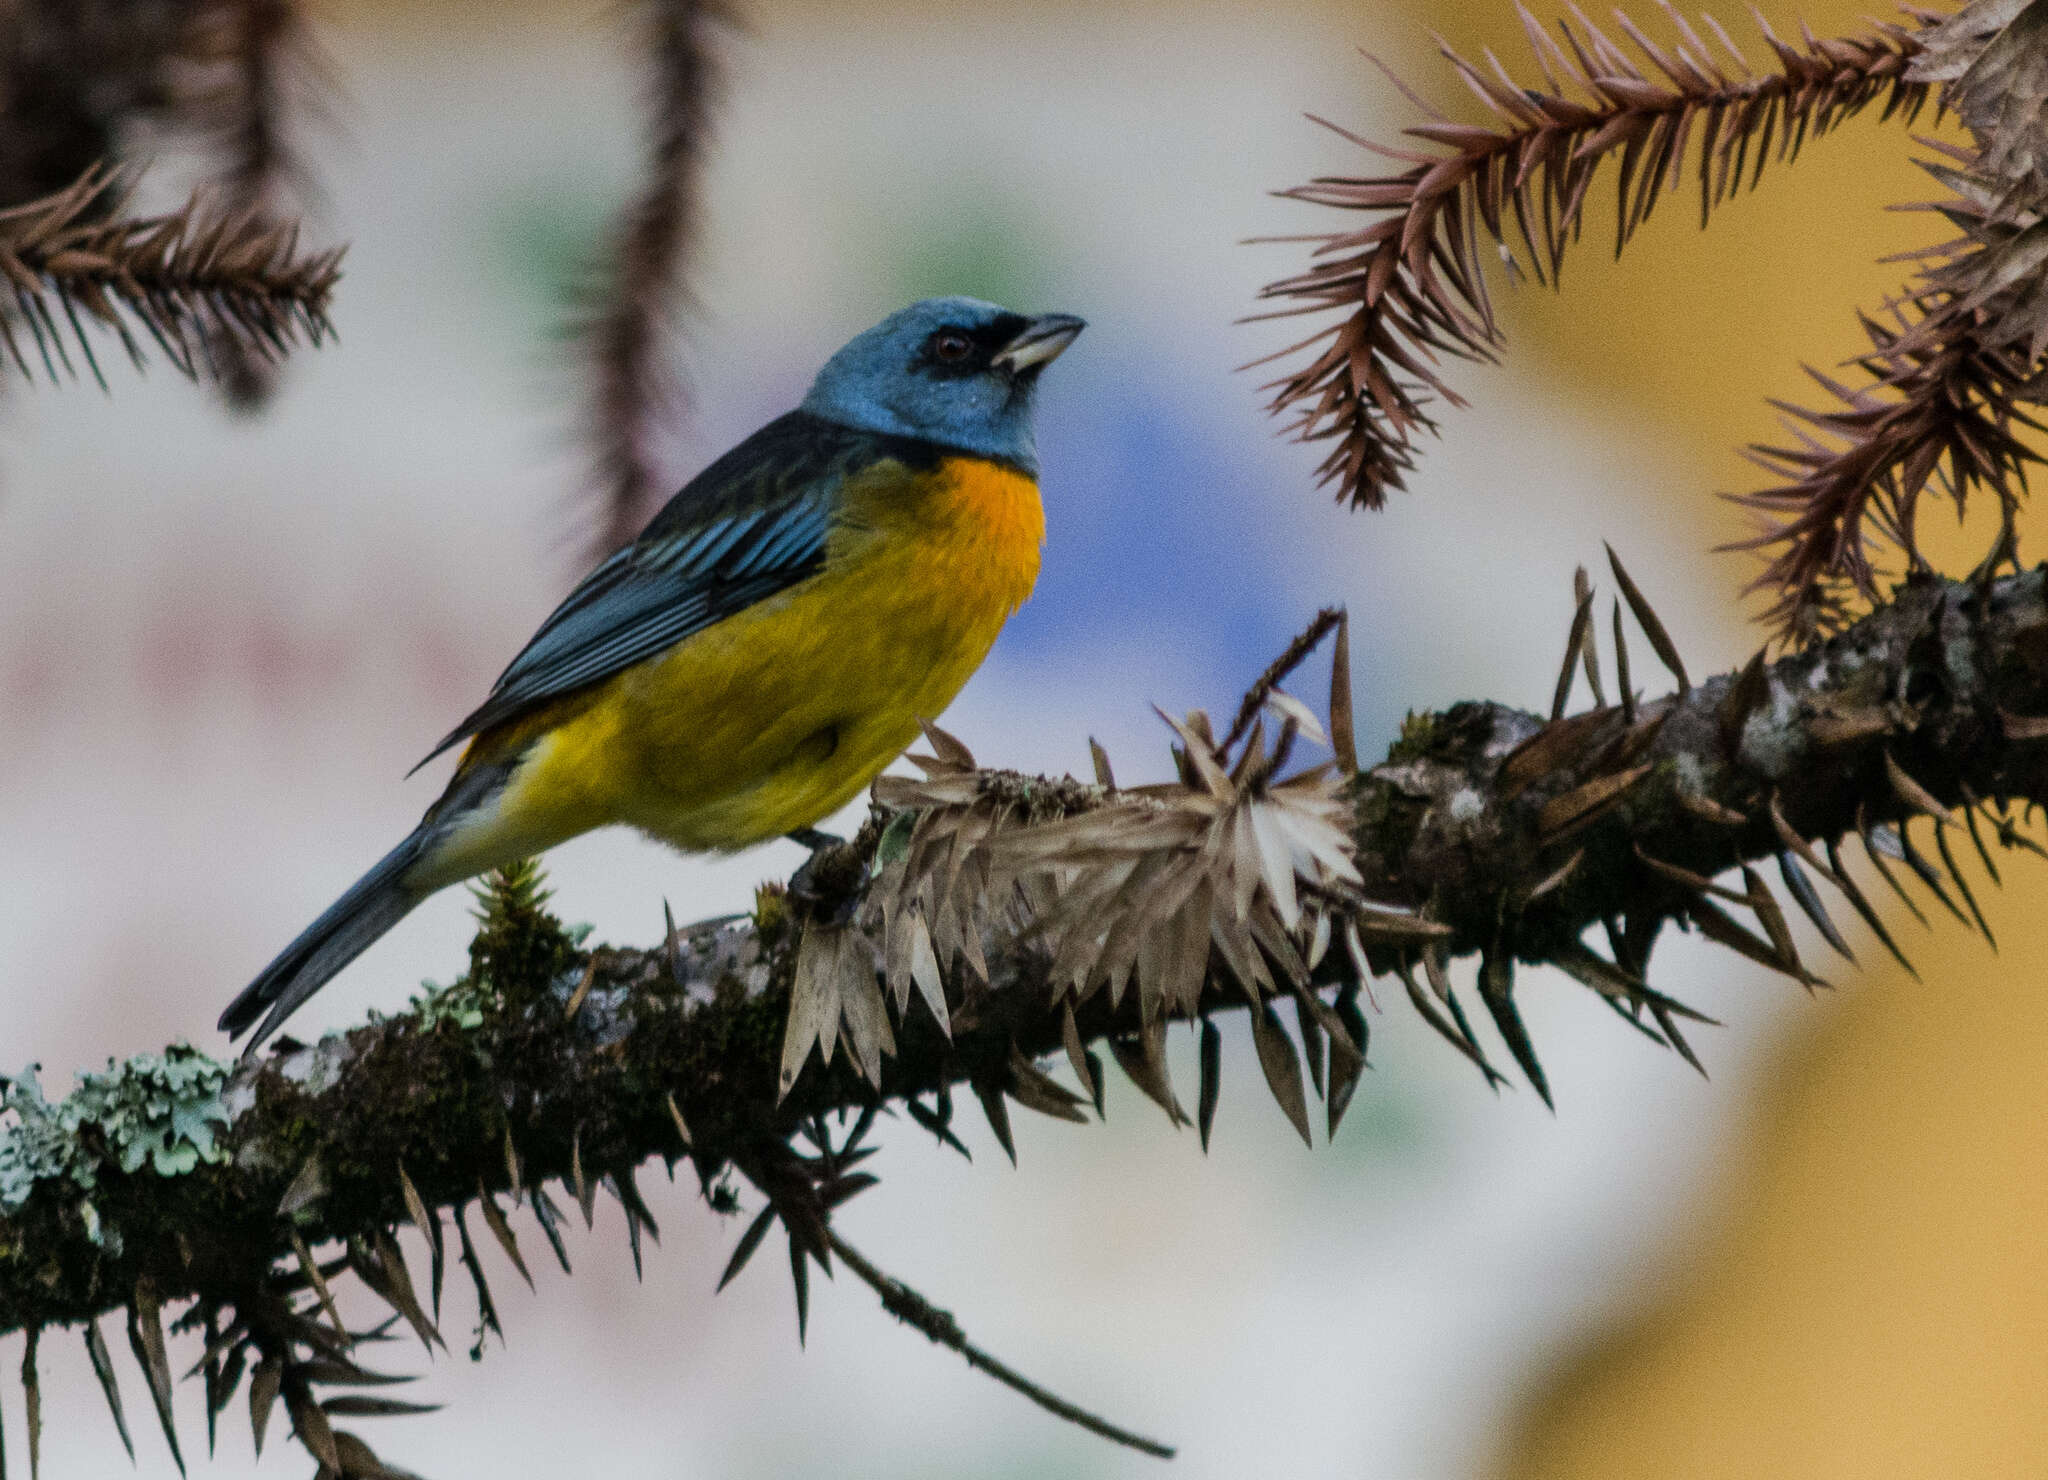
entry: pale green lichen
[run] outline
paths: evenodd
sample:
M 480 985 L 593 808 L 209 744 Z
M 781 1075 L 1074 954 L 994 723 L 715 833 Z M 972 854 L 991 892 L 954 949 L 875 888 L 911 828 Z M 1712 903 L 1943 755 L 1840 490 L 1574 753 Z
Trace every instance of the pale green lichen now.
M 61 1180 L 82 1193 L 92 1193 L 111 1166 L 131 1175 L 147 1165 L 157 1176 L 177 1176 L 225 1159 L 217 1134 L 232 1119 L 221 1097 L 229 1066 L 178 1042 L 161 1053 L 110 1062 L 103 1073 L 80 1072 L 76 1090 L 53 1105 L 41 1092 L 35 1064 L 6 1082 L 0 1094 L 0 1112 L 13 1112 L 15 1122 L 0 1133 L 0 1208 L 10 1212 L 22 1207 L 40 1184 Z M 111 1238 L 89 1200 L 79 1205 L 95 1243 Z
M 476 1029 L 483 1023 L 487 1009 L 496 1004 L 497 994 L 488 984 L 479 984 L 467 976 L 445 986 L 425 979 L 410 1003 L 413 1015 L 423 1029 L 431 1029 L 446 1021 L 465 1031 Z

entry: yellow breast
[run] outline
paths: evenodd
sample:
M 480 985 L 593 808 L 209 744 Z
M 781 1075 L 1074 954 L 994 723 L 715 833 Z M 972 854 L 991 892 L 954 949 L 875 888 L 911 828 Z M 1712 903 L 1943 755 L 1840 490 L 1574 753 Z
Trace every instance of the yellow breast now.
M 541 849 L 595 826 L 624 822 L 689 851 L 732 850 L 811 825 L 851 799 L 916 737 L 919 718 L 936 719 L 985 657 L 1004 621 L 1029 595 L 1038 571 L 1044 514 L 1033 479 L 980 459 L 951 457 L 924 471 L 886 460 L 849 480 L 820 573 L 685 640 L 667 652 L 609 680 L 537 739 L 492 817 L 462 830 L 434 871 L 472 871 Z

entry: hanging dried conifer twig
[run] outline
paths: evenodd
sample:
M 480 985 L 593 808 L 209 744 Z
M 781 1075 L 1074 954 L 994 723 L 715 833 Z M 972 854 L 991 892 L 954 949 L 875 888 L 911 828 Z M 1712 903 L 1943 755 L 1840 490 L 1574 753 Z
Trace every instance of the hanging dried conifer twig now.
M 1930 91 L 1906 75 L 1918 43 L 1909 29 L 1883 25 L 1864 36 L 1785 42 L 1765 28 L 1773 66 L 1757 73 L 1723 29 L 1709 20 L 1719 51 L 1668 7 L 1677 39 L 1661 46 L 1621 15 L 1618 22 L 1641 58 L 1609 39 L 1574 7 L 1575 23 L 1560 23 L 1556 40 L 1522 12 L 1545 86 L 1516 83 L 1490 55 L 1485 69 L 1447 50 L 1451 65 L 1499 122 L 1494 126 L 1457 123 L 1433 114 L 1406 133 L 1448 151 L 1393 150 L 1356 142 L 1407 166 L 1395 175 L 1326 178 L 1284 193 L 1292 198 L 1372 215 L 1370 226 L 1319 238 L 1314 268 L 1265 288 L 1279 315 L 1342 312 L 1346 317 L 1272 359 L 1315 347 L 1314 357 L 1273 384 L 1272 411 L 1294 414 L 1293 428 L 1304 441 L 1335 440 L 1320 475 L 1358 506 L 1377 508 L 1413 466 L 1415 435 L 1436 429 L 1426 399 L 1464 404 L 1438 372 L 1439 356 L 1488 361 L 1499 345 L 1480 238 L 1490 237 L 1509 268 L 1553 284 L 1582 225 L 1586 198 L 1604 162 L 1615 160 L 1618 251 L 1664 194 L 1696 170 L 1703 218 L 1715 204 L 1757 180 L 1768 158 L 1792 159 L 1806 140 L 1877 102 L 1886 117 L 1914 118 Z
M 618 223 L 599 306 L 584 330 L 591 366 L 590 436 L 596 447 L 599 507 L 593 539 L 596 554 L 607 554 L 633 539 L 659 499 L 666 495 L 655 456 L 660 420 L 675 413 L 679 392 L 663 360 L 665 333 L 681 283 L 683 258 L 697 225 L 699 180 L 716 79 L 708 32 L 725 14 L 716 0 L 640 0 L 652 67 L 649 158 L 645 183 Z
M 295 226 L 244 215 L 222 216 L 209 211 L 202 195 L 167 217 L 126 218 L 117 174 L 96 168 L 56 195 L 0 212 L 0 272 L 11 292 L 11 303 L 0 297 L 0 341 L 12 369 L 28 380 L 39 372 L 52 381 L 79 373 L 72 350 L 101 385 L 106 384 L 93 348 L 93 331 L 111 333 L 139 367 L 145 355 L 130 325 L 141 327 L 180 372 L 195 378 L 221 373 L 212 346 L 231 342 L 265 358 L 281 357 L 301 338 L 317 346 L 332 330 L 326 315 L 342 251 L 300 252 Z
M 220 75 L 197 87 L 184 112 L 191 123 L 211 135 L 221 162 L 217 177 L 221 213 L 275 218 L 292 194 L 303 194 L 306 170 L 289 146 L 290 103 L 314 65 L 310 40 L 296 0 L 214 0 L 195 14 L 194 29 L 205 32 L 204 49 L 218 60 L 207 70 Z M 274 360 L 256 353 L 241 339 L 229 338 L 214 346 L 222 393 L 237 410 L 256 410 L 267 400 L 276 383 Z
M 1880 573 L 1871 548 L 1882 540 L 1911 568 L 1921 564 L 1916 538 L 1918 503 L 1931 484 L 1961 512 L 1975 495 L 1997 499 L 2000 531 L 1986 563 L 2016 558 L 2013 524 L 2029 466 L 2041 460 L 2022 434 L 2041 429 L 2028 407 L 2042 403 L 2041 376 L 2048 363 L 2048 241 L 2043 224 L 2048 193 L 2048 17 L 2038 5 L 1977 4 L 1921 35 L 1929 49 L 1910 69 L 1915 83 L 1949 82 L 1944 100 L 1974 133 L 1976 148 L 1958 149 L 1926 141 L 1940 156 L 1927 166 L 1948 194 L 1920 208 L 1941 214 L 1961 235 L 1922 253 L 1919 273 L 1884 322 L 1863 318 L 1873 349 L 1853 367 L 1860 384 L 1813 373 L 1835 403 L 1823 411 L 1783 406 L 1795 446 L 1751 448 L 1753 459 L 1785 481 L 1737 500 L 1759 514 L 1760 534 L 1736 547 L 1761 550 L 1769 558 L 1753 586 L 1776 597 L 1768 615 L 1786 632 L 1804 639 L 1840 626 L 1854 597 L 1875 598 Z

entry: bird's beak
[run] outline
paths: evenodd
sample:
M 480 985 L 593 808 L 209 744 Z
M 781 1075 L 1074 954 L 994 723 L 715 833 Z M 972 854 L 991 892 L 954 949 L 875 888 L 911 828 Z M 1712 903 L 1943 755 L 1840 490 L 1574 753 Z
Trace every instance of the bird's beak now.
M 1084 320 L 1067 314 L 1046 314 L 1034 318 L 992 357 L 991 365 L 1014 376 L 1040 368 L 1060 355 L 1073 341 L 1085 326 Z

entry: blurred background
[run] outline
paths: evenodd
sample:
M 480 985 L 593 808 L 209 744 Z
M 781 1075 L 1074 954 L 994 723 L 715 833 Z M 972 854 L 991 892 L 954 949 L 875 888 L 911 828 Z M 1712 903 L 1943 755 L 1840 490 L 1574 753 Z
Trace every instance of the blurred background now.
M 1241 1477 L 2040 1474 L 2048 1448 L 2048 1254 L 2038 868 L 2016 859 L 2017 901 L 1986 899 L 2003 958 L 1954 929 L 1909 940 L 1925 982 L 1879 967 L 1811 1000 L 1722 952 L 1671 940 L 1657 983 L 1729 1024 L 1701 1038 L 1707 1083 L 1561 979 L 1529 982 L 1524 1011 L 1558 1093 L 1554 1116 L 1520 1084 L 1497 1095 L 1383 990 L 1369 1074 L 1333 1147 L 1307 1152 L 1264 1092 L 1242 1024 L 1227 1029 L 1223 1106 L 1210 1155 L 1119 1080 L 1103 1128 L 1019 1118 L 1017 1170 L 975 1123 L 970 1166 L 905 1122 L 884 1128 L 883 1185 L 846 1209 L 846 1235 L 1034 1378 L 1183 1450 L 1169 1471 L 1062 1426 L 893 1323 L 851 1280 L 815 1288 L 806 1350 L 778 1259 L 711 1295 L 741 1224 L 710 1213 L 690 1185 L 646 1185 L 665 1240 L 636 1285 L 615 1206 L 529 1297 L 488 1249 L 510 1344 L 467 1361 L 467 1291 L 451 1282 L 450 1345 L 415 1395 L 448 1408 L 365 1436 L 422 1474 Z M 723 44 L 726 79 L 679 362 L 693 401 L 664 451 L 675 485 L 796 398 L 833 347 L 910 298 L 957 291 L 1086 316 L 1091 329 L 1045 383 L 1040 425 L 1049 534 L 1040 588 L 944 721 L 987 763 L 1084 772 L 1093 733 L 1129 781 L 1166 773 L 1165 733 L 1149 708 L 1224 707 L 1322 603 L 1350 605 L 1363 752 L 1382 752 L 1405 713 L 1480 695 L 1541 708 L 1566 637 L 1573 568 L 1614 542 L 1701 674 L 1739 664 L 1760 639 L 1738 604 L 1744 557 L 1704 553 L 1742 527 L 1711 495 L 1753 485 L 1733 448 L 1774 431 L 1763 401 L 1858 347 L 1853 315 L 1897 283 L 1878 257 L 1926 242 L 1929 220 L 1882 210 L 1922 192 L 1900 128 L 1858 121 L 1725 210 L 1705 237 L 1680 199 L 1613 265 L 1597 212 L 1561 295 L 1509 293 L 1507 364 L 1459 378 L 1472 401 L 1385 516 L 1347 515 L 1312 485 L 1313 454 L 1278 438 L 1241 363 L 1288 342 L 1289 326 L 1234 324 L 1306 249 L 1243 240 L 1343 224 L 1268 191 L 1376 163 L 1304 113 L 1388 140 L 1414 113 L 1358 49 L 1376 51 L 1441 105 L 1466 106 L 1429 39 L 1524 54 L 1509 4 L 824 4 L 754 0 Z M 0 416 L 0 1054 L 61 1089 L 73 1069 L 185 1037 L 215 1053 L 218 1007 L 437 795 L 446 763 L 402 780 L 579 574 L 578 360 L 561 335 L 579 273 L 640 170 L 640 64 L 615 6 L 329 0 L 314 10 L 339 85 L 300 141 L 324 184 L 309 236 L 350 242 L 333 347 L 297 356 L 268 415 L 238 421 L 167 371 L 10 395 Z M 549 856 L 558 910 L 616 942 L 733 908 L 800 859 L 789 844 L 710 864 L 607 834 Z M 468 901 L 456 890 L 423 907 L 299 1016 L 306 1037 L 463 969 Z M 76 1339 L 44 1342 L 45 1474 L 99 1474 L 122 1457 Z M 303 1472 L 279 1420 L 259 1466 L 237 1421 L 208 1472 Z M 128 1369 L 141 1471 L 173 1472 Z M 1817 30 L 1860 24 L 1846 0 L 1805 10 Z M 177 1393 L 190 1449 L 202 1414 L 190 1384 Z

